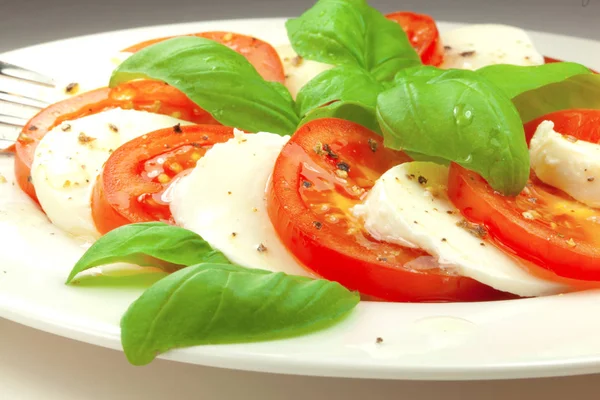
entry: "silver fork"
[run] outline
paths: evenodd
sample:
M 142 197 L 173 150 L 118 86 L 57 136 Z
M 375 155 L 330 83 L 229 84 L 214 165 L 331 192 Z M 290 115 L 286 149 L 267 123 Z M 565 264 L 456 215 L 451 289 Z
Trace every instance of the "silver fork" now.
M 0 129 L 0 154 L 11 154 L 3 151 L 15 142 L 18 135 L 29 119 L 41 109 L 48 106 L 49 102 L 43 99 L 35 97 L 28 93 L 27 86 L 29 86 L 29 93 L 33 84 L 47 88 L 55 88 L 56 84 L 53 79 L 37 72 L 26 69 L 0 60 Z

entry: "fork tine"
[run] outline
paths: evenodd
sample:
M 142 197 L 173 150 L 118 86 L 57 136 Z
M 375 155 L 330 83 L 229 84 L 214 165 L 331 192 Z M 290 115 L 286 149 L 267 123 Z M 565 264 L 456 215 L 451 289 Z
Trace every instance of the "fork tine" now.
M 4 124 L 5 125 L 12 126 L 21 127 L 25 126 L 28 121 L 24 119 L 8 115 L 2 114 L 0 114 L 0 125 Z
M 11 77 L 21 79 L 39 84 L 44 86 L 51 87 L 55 87 L 56 85 L 53 79 L 36 72 L 2 61 L 0 61 L 0 75 L 10 76 Z
M 32 107 L 40 109 L 47 107 L 49 104 L 48 102 L 37 99 L 31 97 L 12 94 L 6 91 L 0 90 L 0 101 L 4 101 L 10 103 Z

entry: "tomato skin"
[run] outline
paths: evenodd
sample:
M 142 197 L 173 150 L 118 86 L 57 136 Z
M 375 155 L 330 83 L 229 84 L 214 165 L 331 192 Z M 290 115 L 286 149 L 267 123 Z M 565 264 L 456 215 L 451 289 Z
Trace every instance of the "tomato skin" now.
M 384 148 L 381 137 L 359 125 L 348 121 L 335 119 L 322 119 L 309 122 L 301 127 L 283 149 L 276 162 L 271 182 L 267 192 L 267 205 L 270 218 L 278 234 L 288 249 L 306 266 L 324 278 L 338 282 L 352 290 L 356 290 L 365 295 L 389 301 L 415 302 L 420 301 L 477 301 L 503 298 L 507 296 L 469 278 L 445 274 L 440 271 L 426 272 L 404 267 L 406 263 L 428 254 L 416 249 L 410 249 L 387 243 L 377 241 L 361 234 L 350 234 L 348 228 L 363 227 L 360 223 L 352 221 L 348 211 L 344 221 L 332 224 L 309 199 L 318 200 L 321 195 L 333 199 L 332 206 L 349 208 L 361 201 L 361 197 L 348 195 L 349 185 L 358 184 L 367 191 L 382 173 L 393 166 L 409 160 L 405 154 Z M 312 178 L 314 183 L 307 189 L 307 174 L 319 169 L 331 171 L 342 160 L 351 166 L 347 184 L 331 178 L 324 172 Z M 338 158 L 319 155 L 313 150 L 320 143 L 327 143 Z M 317 187 L 325 182 L 337 185 L 335 191 L 321 191 Z M 389 255 L 390 261 L 380 255 Z
M 162 162 L 152 170 L 165 173 L 169 169 L 170 158 L 177 163 L 177 170 L 171 171 L 176 177 L 189 171 L 212 145 L 224 142 L 233 137 L 233 128 L 215 125 L 192 125 L 158 130 L 132 140 L 126 143 L 113 152 L 105 164 L 103 171 L 94 185 L 92 196 L 92 215 L 97 229 L 102 234 L 129 223 L 147 222 L 160 220 L 169 223 L 174 223 L 168 205 L 159 205 L 151 198 L 154 195 L 163 193 L 173 180 L 170 176 L 169 181 L 162 183 L 153 178 L 160 176 L 158 172 L 150 179 L 145 167 L 155 159 L 162 158 Z
M 543 204 L 536 205 L 530 204 L 525 208 L 520 204 L 526 204 L 529 199 L 537 199 L 532 203 L 548 203 L 547 209 L 551 210 L 555 201 L 569 201 L 565 196 L 540 182 L 532 175 L 527 188 L 518 197 L 506 197 L 494 192 L 484 179 L 475 173 L 453 163 L 450 168 L 448 187 L 448 195 L 453 203 L 469 221 L 482 224 L 487 228 L 492 238 L 518 256 L 552 272 L 561 277 L 573 279 L 595 281 L 600 281 L 600 226 L 594 227 L 593 222 L 576 221 L 573 230 L 559 226 L 552 227 L 554 221 L 548 217 Z M 528 220 L 522 213 L 531 209 L 544 213 L 540 219 Z
M 407 34 L 408 38 L 420 57 L 422 62 L 426 65 L 438 66 L 442 64 L 444 60 L 444 51 L 439 33 L 434 19 L 428 15 L 409 12 L 405 12 L 399 11 L 386 15 L 386 18 L 398 23 Z
M 278 82 L 284 84 L 285 82 L 285 74 L 283 65 L 276 50 L 268 43 L 256 38 L 231 32 L 212 31 L 185 35 L 200 37 L 216 41 L 243 55 L 256 69 L 265 80 Z M 129 47 L 123 50 L 125 52 L 136 52 L 151 45 L 174 37 L 174 36 L 148 40 Z
M 114 108 L 132 109 L 157 113 L 176 117 L 188 121 L 201 124 L 219 124 L 210 114 L 197 106 L 186 96 L 175 88 L 161 82 L 146 80 L 140 80 L 122 84 L 112 89 L 102 88 L 87 92 L 53 104 L 42 110 L 29 121 L 20 134 L 15 147 L 15 173 L 17 182 L 23 191 L 37 203 L 37 198 L 30 176 L 35 150 L 40 140 L 51 130 L 65 121 L 72 120 Z
M 600 144 L 600 110 L 596 109 L 571 109 L 569 110 L 562 110 L 545 115 L 529 122 L 524 125 L 527 143 L 529 143 L 540 123 L 547 120 L 554 122 L 554 130 L 559 133 L 571 136 L 577 139 L 593 143 Z

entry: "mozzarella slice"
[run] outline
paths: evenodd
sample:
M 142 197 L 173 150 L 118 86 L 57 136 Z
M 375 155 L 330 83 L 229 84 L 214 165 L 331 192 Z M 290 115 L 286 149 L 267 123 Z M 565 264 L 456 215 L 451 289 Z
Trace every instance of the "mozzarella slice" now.
M 283 45 L 276 48 L 277 51 L 283 63 L 286 79 L 286 86 L 294 99 L 295 99 L 300 89 L 309 81 L 321 73 L 334 67 L 332 65 L 304 59 L 296 54 L 291 45 Z
M 394 167 L 385 173 L 376 183 L 363 204 L 355 206 L 354 211 L 355 215 L 364 219 L 365 226 L 369 233 L 377 239 L 393 243 L 402 244 L 408 241 L 423 249 L 437 258 L 441 266 L 459 275 L 469 277 L 499 290 L 523 296 L 539 296 L 560 293 L 565 290 L 565 286 L 530 275 L 517 260 L 494 246 L 469 232 L 463 218 L 446 197 L 447 167 L 425 162 L 411 162 Z
M 180 124 L 185 125 L 189 123 L 168 116 L 133 110 L 112 109 L 104 112 L 83 117 L 76 120 L 65 122 L 48 132 L 37 147 L 31 171 L 32 180 L 40 203 L 47 216 L 56 226 L 73 235 L 91 239 L 95 238 L 99 235 L 92 220 L 90 200 L 91 192 L 96 179 L 109 155 L 122 144 L 134 138 L 155 130 Z
M 212 246 L 221 251 L 233 262 L 246 267 L 285 272 L 296 275 L 311 275 L 291 255 L 280 240 L 269 219 L 266 204 L 266 188 L 276 159 L 289 137 L 268 133 L 246 134 L 238 132 L 234 138 L 225 143 L 215 145 L 199 160 L 195 169 L 175 186 L 171 204 L 171 211 L 178 224 L 199 234 Z
M 530 143 L 530 152 L 531 166 L 538 178 L 543 182 L 562 190 L 577 200 L 592 207 L 600 208 L 600 145 L 573 138 L 554 131 L 554 123 L 550 121 L 543 121 L 538 127 Z
M 462 27 L 442 34 L 442 42 L 445 46 L 445 56 L 442 68 L 477 69 L 488 65 L 501 64 L 511 64 L 524 66 L 539 65 L 544 64 L 544 58 L 534 47 L 532 41 L 524 30 L 512 26 L 492 24 L 479 24 Z

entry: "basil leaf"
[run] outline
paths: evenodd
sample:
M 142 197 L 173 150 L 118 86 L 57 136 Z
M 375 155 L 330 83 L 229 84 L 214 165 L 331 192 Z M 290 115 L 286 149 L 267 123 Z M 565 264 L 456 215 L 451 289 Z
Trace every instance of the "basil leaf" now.
M 177 37 L 147 47 L 134 54 L 126 60 L 113 72 L 110 82 L 111 87 L 127 81 L 143 78 L 163 81 L 180 90 L 199 106 L 208 112 L 223 125 L 232 126 L 251 132 L 264 131 L 280 134 L 290 134 L 294 132 L 299 120 L 293 109 L 293 103 L 287 89 L 278 83 L 265 81 L 244 56 L 215 41 L 197 37 Z
M 376 106 L 377 96 L 384 90 L 384 86 L 378 82 L 367 72 L 357 67 L 356 66 L 340 66 L 323 72 L 314 78 L 301 88 L 296 99 L 296 108 L 299 116 L 304 117 L 309 112 L 323 105 L 336 101 L 350 101 L 356 103 L 360 103 L 373 108 Z
M 70 273 L 66 283 L 71 283 L 76 275 L 91 268 L 118 262 L 123 262 L 148 267 L 155 267 L 170 272 L 202 262 L 211 262 L 228 263 L 227 258 L 221 253 L 215 250 L 197 234 L 185 229 L 159 222 L 150 222 L 126 225 L 111 231 L 101 237 L 89 248 L 75 265 Z
M 512 100 L 525 123 L 552 112 L 563 110 L 579 108 L 596 109 L 600 109 L 600 75 L 596 74 L 588 75 L 577 75 L 560 82 L 555 83 L 530 91 L 521 94 Z
M 583 74 L 591 74 L 591 71 L 586 67 L 580 64 L 568 62 L 563 62 L 559 63 L 551 63 L 538 66 L 520 66 L 504 64 L 486 66 L 477 70 L 477 72 L 499 88 L 503 90 L 508 97 L 512 98 L 522 93 L 550 84 L 563 81 L 570 77 Z
M 399 69 L 421 64 L 420 60 L 400 25 L 387 19 L 379 12 L 368 5 L 365 0 L 319 0 L 315 5 L 298 18 L 288 20 L 286 24 L 289 39 L 295 51 L 304 58 L 334 65 L 353 65 L 370 72 L 380 81 L 391 80 Z
M 343 101 L 341 102 L 337 102 L 315 109 L 306 115 L 306 117 L 301 121 L 300 125 L 303 125 L 312 120 L 324 118 L 339 118 L 357 123 L 381 135 L 381 130 L 377 121 L 375 107 L 370 107 L 358 102 L 353 102 Z
M 449 70 L 437 77 L 418 76 L 397 78 L 397 86 L 380 94 L 377 105 L 377 118 L 383 132 L 386 147 L 405 150 L 427 156 L 442 158 L 459 164 L 482 175 L 493 188 L 507 195 L 516 195 L 522 190 L 529 176 L 529 156 L 522 124 L 518 113 L 508 97 L 504 93 L 475 72 L 463 70 Z
M 160 353 L 176 348 L 207 344 L 217 344 L 251 342 L 285 338 L 316 331 L 328 327 L 345 317 L 359 303 L 359 295 L 349 291 L 337 283 L 258 270 L 247 269 L 239 266 L 205 263 L 183 269 L 161 280 L 147 290 L 129 308 L 121 320 L 122 344 L 128 360 L 135 365 L 146 365 Z

